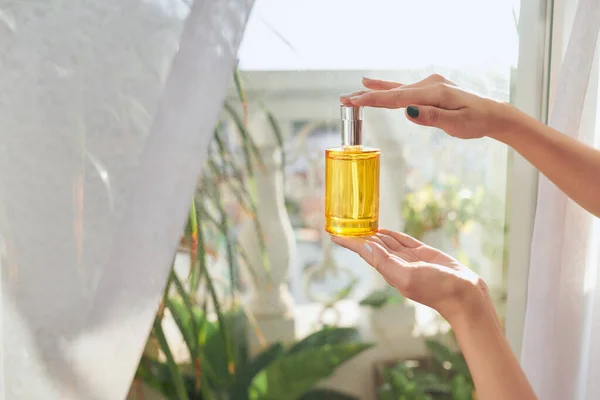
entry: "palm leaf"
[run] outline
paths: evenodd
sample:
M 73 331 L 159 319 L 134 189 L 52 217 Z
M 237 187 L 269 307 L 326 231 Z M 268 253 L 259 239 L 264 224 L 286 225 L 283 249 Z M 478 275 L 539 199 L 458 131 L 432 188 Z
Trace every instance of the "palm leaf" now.
M 221 327 L 220 331 L 225 347 L 225 352 L 228 362 L 228 371 L 233 374 L 236 366 L 234 361 L 233 352 L 229 338 L 220 304 L 215 290 L 212 278 L 206 268 L 206 262 L 201 263 L 201 274 L 206 277 L 207 286 L 210 294 L 220 327 Z M 198 230 L 199 243 L 204 243 L 202 230 Z
M 189 270 L 188 279 L 192 278 L 194 273 L 197 255 L 198 247 L 198 229 L 197 214 L 195 205 L 195 201 L 192 200 L 191 206 L 189 211 L 188 224 L 186 231 L 186 236 L 188 237 L 190 249 L 190 265 Z
M 230 399 L 243 400 L 249 400 L 249 388 L 255 376 L 262 370 L 275 360 L 281 358 L 285 353 L 285 349 L 280 343 L 276 343 L 256 356 L 252 361 L 242 367 L 238 372 L 236 376 L 236 382 L 229 392 Z
M 206 252 L 205 248 L 206 244 L 204 239 L 203 226 L 203 222 L 201 219 L 201 208 L 197 207 L 197 199 L 193 200 L 194 207 L 193 209 L 195 213 L 193 217 L 197 224 L 196 237 L 198 250 L 196 254 L 196 260 L 192 261 L 194 266 L 198 263 L 199 269 L 193 268 L 193 272 L 190 276 L 190 293 L 195 294 L 198 288 L 204 272 L 206 271 Z
M 226 239 L 225 244 L 229 270 L 229 276 L 232 293 L 235 293 L 235 289 L 238 287 L 237 280 L 237 261 L 233 255 L 233 247 L 229 239 L 229 227 L 227 213 L 224 209 L 221 194 L 219 188 L 214 192 L 214 204 L 220 214 L 220 221 L 219 223 L 220 229 Z M 215 164 L 213 168 L 217 168 Z
M 279 125 L 273 114 L 269 111 L 263 105 L 263 112 L 265 112 L 266 116 L 274 134 L 279 147 L 281 150 L 281 161 L 282 169 L 284 169 L 286 164 L 283 135 Z
M 166 364 L 171 380 L 176 398 L 178 400 L 190 400 L 186 389 L 183 376 L 179 367 L 176 363 L 173 356 L 165 336 L 162 328 L 161 319 L 157 318 L 154 322 L 153 331 L 162 351 L 165 355 L 167 361 Z
M 230 177 L 233 177 L 233 181 L 240 185 L 243 189 L 244 185 L 242 181 L 243 175 L 236 164 L 233 162 L 231 158 L 226 156 L 227 152 L 222 138 L 221 137 L 221 131 L 218 126 L 215 132 L 215 141 L 218 150 L 217 154 L 222 164 L 226 167 L 230 168 L 232 172 Z M 248 193 L 234 186 L 231 179 L 224 179 L 224 181 L 234 194 L 239 204 L 248 209 L 252 209 L 255 215 L 255 208 L 256 206 L 250 197 Z M 219 174 L 218 169 L 214 160 L 209 160 L 208 163 L 214 173 Z M 222 176 L 225 178 L 229 178 L 229 176 Z
M 298 399 L 320 381 L 332 375 L 336 368 L 343 363 L 372 346 L 368 344 L 346 343 L 345 344 L 327 345 L 296 352 L 275 360 L 267 368 L 262 371 L 253 379 L 250 391 L 250 400 L 273 400 L 286 399 L 293 400 Z
M 314 348 L 321 347 L 325 345 L 343 344 L 348 343 L 358 342 L 360 335 L 356 328 L 338 327 L 326 327 L 308 336 L 294 345 L 289 349 L 288 354 L 292 354 Z
M 253 175 L 252 161 L 252 157 L 255 157 L 260 169 L 264 171 L 266 169 L 264 164 L 258 147 L 249 133 L 242 120 L 236 112 L 233 106 L 227 102 L 225 102 L 224 107 L 227 113 L 233 121 L 237 129 L 236 129 L 242 141 L 242 149 L 243 149 L 246 162 L 246 167 L 250 175 Z
M 172 382 L 171 372 L 167 364 L 146 356 L 142 356 L 136 375 L 136 379 L 140 379 L 145 385 L 169 399 L 177 399 L 177 393 Z M 189 378 L 183 377 L 184 381 L 189 380 Z
M 236 91 L 241 102 L 243 107 L 244 117 L 244 125 L 247 125 L 248 110 L 247 106 L 247 102 L 244 89 L 243 88 L 242 81 L 239 69 L 234 70 L 234 82 L 236 89 Z

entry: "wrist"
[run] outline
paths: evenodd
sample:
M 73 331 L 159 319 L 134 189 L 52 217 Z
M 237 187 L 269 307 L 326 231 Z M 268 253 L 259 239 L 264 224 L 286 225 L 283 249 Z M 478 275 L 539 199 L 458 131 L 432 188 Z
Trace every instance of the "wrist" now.
M 450 324 L 454 331 L 460 331 L 463 326 L 471 327 L 476 325 L 485 320 L 497 320 L 496 313 L 489 292 L 488 287 L 482 279 L 478 278 L 476 281 L 472 282 L 462 290 L 457 299 L 454 309 L 444 310 L 442 315 Z
M 525 140 L 543 124 L 518 109 L 509 103 L 501 102 L 495 102 L 493 115 L 496 116 L 492 118 L 494 129 L 489 130 L 490 133 L 487 136 L 515 148 L 521 140 Z
M 493 139 L 503 142 L 512 135 L 519 124 L 519 115 L 521 112 L 509 103 L 490 100 L 493 104 L 490 106 L 491 112 L 490 125 L 488 128 L 487 136 Z

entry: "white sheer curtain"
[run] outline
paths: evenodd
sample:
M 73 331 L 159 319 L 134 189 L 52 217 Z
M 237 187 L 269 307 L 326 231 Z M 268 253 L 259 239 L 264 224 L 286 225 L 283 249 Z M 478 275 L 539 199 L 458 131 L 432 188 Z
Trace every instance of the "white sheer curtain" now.
M 543 176 L 539 182 L 538 201 L 532 246 L 528 294 L 522 355 L 523 366 L 541 400 L 600 399 L 600 274 L 600 232 L 598 220 L 580 208 Z M 600 142 L 600 126 L 598 118 L 598 56 L 597 43 L 600 24 L 600 3 L 596 0 L 556 1 L 555 6 L 555 27 L 567 34 L 556 39 L 567 44 L 564 53 L 560 43 L 553 44 L 553 51 L 558 51 L 558 57 L 554 57 L 552 69 L 558 71 L 549 123 L 553 127 L 590 145 L 597 146 Z M 569 10 L 576 10 L 573 16 Z
M 88 0 L 38 1 L 3 0 L 0 4 L 0 351 L 0 399 L 111 399 L 122 399 L 126 395 L 156 311 L 195 186 L 230 79 L 242 34 L 253 0 Z

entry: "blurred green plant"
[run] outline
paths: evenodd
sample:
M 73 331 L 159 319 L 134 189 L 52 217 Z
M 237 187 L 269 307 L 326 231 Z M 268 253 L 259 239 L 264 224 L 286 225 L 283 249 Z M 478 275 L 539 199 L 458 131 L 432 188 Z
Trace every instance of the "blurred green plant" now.
M 480 186 L 473 190 L 463 187 L 458 178 L 451 176 L 442 176 L 438 181 L 427 184 L 419 190 L 407 194 L 402 203 L 402 211 L 405 222 L 404 232 L 420 240 L 430 231 L 440 230 L 450 238 L 458 260 L 476 270 L 478 266 L 460 248 L 460 238 L 462 233 L 467 233 L 474 228 L 475 223 L 479 224 L 485 233 L 481 244 L 482 254 L 501 268 L 507 258 L 507 244 L 508 226 L 504 218 L 499 218 L 498 215 L 505 215 L 506 210 L 503 201 L 487 193 L 484 187 Z
M 429 183 L 419 190 L 407 194 L 402 203 L 402 210 L 405 223 L 405 232 L 418 239 L 422 239 L 425 233 L 438 229 L 444 229 L 457 245 L 460 232 L 468 230 L 473 222 L 480 220 L 481 210 L 486 195 L 485 190 L 482 186 L 473 191 L 462 187 L 459 180 L 455 177 L 446 177 L 441 179 L 441 183 Z
M 398 290 L 391 286 L 387 286 L 384 288 L 375 290 L 369 293 L 366 297 L 361 300 L 359 304 L 363 306 L 371 307 L 377 309 L 381 308 L 386 305 L 391 304 L 402 304 L 406 302 L 406 298 L 399 293 Z
M 168 399 L 208 399 L 249 400 L 294 399 L 313 400 L 321 398 L 354 399 L 350 396 L 327 390 L 313 388 L 317 383 L 332 374 L 338 366 L 369 348 L 370 344 L 360 343 L 356 329 L 327 327 L 288 347 L 279 343 L 273 344 L 251 359 L 241 352 L 234 352 L 232 362 L 228 357 L 229 348 L 239 348 L 245 334 L 244 328 L 239 329 L 239 315 L 234 311 L 224 313 L 221 321 L 212 321 L 199 306 L 188 307 L 184 299 L 169 298 L 168 307 L 178 325 L 191 356 L 191 362 L 176 364 L 167 346 L 160 346 L 165 355 L 165 362 L 146 354 L 142 358 L 136 377 Z M 160 343 L 163 336 L 158 316 L 153 330 Z M 225 331 L 233 334 L 224 335 Z
M 455 352 L 441 342 L 434 340 L 426 340 L 426 345 L 431 355 L 432 364 L 426 367 L 410 361 L 400 362 L 383 370 L 384 383 L 379 387 L 378 393 L 380 400 L 475 400 L 474 385 L 465 360 L 460 353 Z
M 208 399 L 297 399 L 312 400 L 325 398 L 352 399 L 340 393 L 312 388 L 316 383 L 332 374 L 338 366 L 371 346 L 359 342 L 355 330 L 343 328 L 326 328 L 287 348 L 278 343 L 267 347 L 265 338 L 250 312 L 243 307 L 239 299 L 238 265 L 247 258 L 236 237 L 236 221 L 232 219 L 232 209 L 242 210 L 246 217 L 252 218 L 263 256 L 263 267 L 269 271 L 263 232 L 257 219 L 256 190 L 254 181 L 255 167 L 264 168 L 258 149 L 246 127 L 248 109 L 239 74 L 235 70 L 234 79 L 238 102 L 226 101 L 223 111 L 227 118 L 216 126 L 206 165 L 191 206 L 181 245 L 190 252 L 189 270 L 183 274 L 173 268 L 154 322 L 147 345 L 137 370 L 135 384 L 144 384 L 169 399 L 183 400 Z M 177 361 L 172 346 L 165 333 L 163 323 L 166 313 L 171 316 L 185 344 L 188 355 L 185 362 Z M 255 357 L 248 358 L 247 333 L 251 329 L 265 349 Z M 211 265 L 210 260 L 221 253 L 225 254 L 227 270 L 223 277 Z M 233 124 L 242 151 L 237 151 L 229 143 L 230 137 L 225 129 L 229 122 Z M 283 142 L 274 117 L 265 110 L 279 144 Z M 251 279 L 254 271 L 250 270 Z

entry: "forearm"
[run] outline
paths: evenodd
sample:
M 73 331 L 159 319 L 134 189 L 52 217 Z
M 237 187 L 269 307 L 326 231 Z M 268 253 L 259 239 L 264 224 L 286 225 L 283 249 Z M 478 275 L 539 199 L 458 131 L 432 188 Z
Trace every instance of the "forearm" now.
M 522 113 L 518 112 L 510 130 L 499 135 L 495 139 L 503 142 L 510 146 L 524 157 L 568 196 L 585 209 L 596 216 L 600 216 L 600 155 L 600 151 L 559 132 Z
M 478 310 L 461 316 L 450 321 L 459 345 L 471 372 L 475 385 L 478 400 L 502 400 L 509 399 L 530 400 L 537 399 L 506 339 L 488 295 L 484 299 L 480 299 Z

